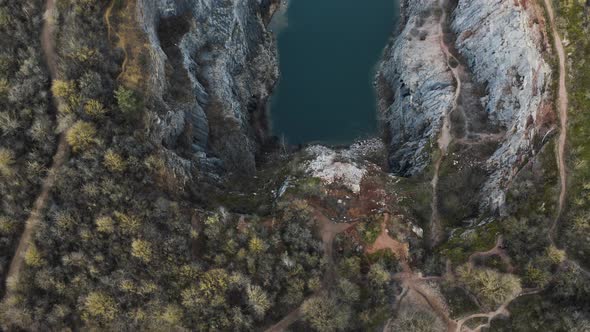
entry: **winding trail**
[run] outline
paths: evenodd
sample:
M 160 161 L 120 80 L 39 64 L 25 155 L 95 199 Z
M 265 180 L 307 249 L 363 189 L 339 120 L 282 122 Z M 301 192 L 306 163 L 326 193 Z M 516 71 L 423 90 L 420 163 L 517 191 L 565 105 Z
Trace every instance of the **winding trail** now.
M 463 318 L 456 321 L 456 327 L 454 331 L 457 332 L 467 331 L 468 332 L 479 332 L 486 328 L 490 328 L 491 323 L 494 319 L 498 317 L 507 316 L 510 314 L 507 308 L 513 301 L 523 296 L 535 294 L 540 292 L 540 289 L 531 289 L 529 290 L 524 290 L 514 297 L 508 300 L 495 310 L 487 313 L 479 313 L 473 314 Z M 473 329 L 464 326 L 466 322 L 470 320 L 477 318 L 484 318 L 488 321 L 485 323 L 480 325 Z
M 55 8 L 55 0 L 46 0 L 46 5 L 45 11 L 43 17 L 44 22 L 41 33 L 41 45 L 45 58 L 46 64 L 48 68 L 50 73 L 51 79 L 57 78 L 58 71 L 57 64 L 57 55 L 55 51 L 55 47 L 53 39 L 53 15 Z M 57 102 L 54 100 L 55 104 Z
M 391 237 L 387 231 L 386 225 L 389 220 L 389 214 L 385 212 L 385 218 L 381 225 L 381 233 L 372 245 L 366 250 L 369 254 L 380 250 L 389 250 L 397 257 L 402 268 L 402 272 L 395 273 L 391 278 L 400 283 L 402 290 L 394 305 L 393 312 L 397 312 L 405 299 L 418 299 L 427 305 L 436 315 L 440 317 L 446 326 L 448 331 L 453 331 L 457 323 L 450 318 L 448 307 L 446 303 L 439 293 L 431 286 L 426 283 L 431 282 L 436 282 L 443 281 L 445 277 L 431 276 L 423 277 L 421 273 L 415 273 L 410 266 L 409 261 L 409 247 L 407 243 L 403 244 Z M 385 324 L 384 331 L 386 331 L 391 322 L 391 319 Z
M 554 244 L 554 237 L 566 203 L 567 189 L 566 151 L 568 127 L 568 96 L 566 84 L 566 57 L 564 47 L 555 23 L 555 15 L 551 0 L 544 0 L 545 6 L 550 19 L 550 23 L 554 40 L 554 44 L 559 62 L 559 79 L 558 102 L 558 108 L 560 119 L 560 132 L 557 151 L 560 181 L 560 193 L 557 214 L 549 232 L 550 241 Z
M 468 261 L 471 266 L 475 266 L 476 259 L 480 258 L 484 258 L 492 256 L 498 256 L 506 266 L 509 273 L 513 273 L 515 269 L 509 256 L 503 248 L 503 237 L 499 236 L 493 249 L 483 252 L 477 252 L 470 255 Z
M 431 286 L 427 282 L 431 281 L 435 282 L 448 281 L 453 280 L 453 274 L 450 269 L 450 265 L 447 264 L 447 274 L 440 277 L 436 276 L 430 276 L 424 277 L 419 273 L 414 272 L 410 269 L 395 274 L 392 278 L 401 284 L 402 288 L 402 293 L 396 298 L 400 301 L 394 305 L 394 312 L 398 311 L 401 306 L 401 302 L 406 298 L 411 297 L 422 299 L 435 314 L 443 321 L 446 326 L 446 330 L 450 332 L 480 332 L 485 328 L 489 328 L 492 321 L 496 318 L 509 315 L 508 306 L 515 300 L 523 296 L 530 295 L 541 292 L 543 289 L 529 289 L 521 291 L 520 293 L 502 303 L 496 310 L 472 314 L 459 319 L 455 319 L 451 318 L 448 307 L 441 295 Z M 501 236 L 497 240 L 495 245 L 492 249 L 472 254 L 469 258 L 469 264 L 474 265 L 473 261 L 478 257 L 485 257 L 495 255 L 500 256 L 509 266 L 512 269 L 510 258 L 503 250 L 503 240 Z M 465 323 L 475 318 L 486 318 L 486 323 L 480 325 L 473 329 L 465 326 Z M 386 325 L 384 331 L 386 331 L 391 322 L 391 318 Z
M 558 101 L 558 107 L 560 118 L 560 132 L 557 151 L 560 181 L 560 193 L 557 212 L 548 234 L 550 242 L 553 246 L 558 247 L 555 240 L 557 229 L 565 208 L 567 196 L 567 174 L 566 151 L 568 127 L 568 95 L 566 81 L 567 68 L 566 65 L 566 56 L 564 46 L 555 23 L 555 15 L 551 0 L 544 0 L 546 9 L 549 16 L 552 33 L 554 37 L 554 44 L 559 61 L 559 78 Z M 567 257 L 564 261 L 571 264 L 587 277 L 590 278 L 590 272 L 583 267 L 575 260 Z
M 105 23 L 107 27 L 107 34 L 109 43 L 112 43 L 111 37 L 112 35 L 112 25 L 110 19 L 111 19 L 112 11 L 117 0 L 111 0 L 111 2 L 107 8 L 105 12 L 104 17 Z
M 13 257 L 6 277 L 7 287 L 5 298 L 11 296 L 12 290 L 10 284 L 17 281 L 24 265 L 24 259 L 27 251 L 32 241 L 37 226 L 43 219 L 45 210 L 50 196 L 50 192 L 56 181 L 58 171 L 68 158 L 69 152 L 69 147 L 66 141 L 64 134 L 61 134 L 59 140 L 56 153 L 53 157 L 52 165 L 48 173 L 41 186 L 41 190 L 33 205 L 30 215 L 25 224 L 25 228 L 20 238 L 17 248 Z M 53 39 L 53 22 L 52 15 L 55 8 L 55 0 L 47 0 L 43 26 L 41 34 L 41 44 L 51 79 L 53 80 L 57 79 L 58 75 L 57 56 Z M 54 98 L 53 102 L 57 110 L 59 101 Z
M 287 330 L 287 328 L 301 318 L 302 314 L 300 306 L 292 311 L 286 316 L 277 323 L 271 327 L 265 330 L 265 332 L 279 332 Z
M 444 40 L 444 25 L 447 19 L 446 0 L 439 0 L 439 5 L 442 11 L 442 14 L 439 21 L 439 29 L 440 45 L 445 57 L 447 65 L 456 83 L 456 87 L 454 97 L 452 108 L 444 113 L 443 123 L 439 137 L 437 141 L 440 154 L 437 159 L 434 166 L 434 174 L 431 183 L 432 192 L 431 213 L 431 222 L 430 241 L 429 246 L 432 248 L 439 244 L 443 237 L 443 227 L 441 223 L 438 207 L 439 202 L 438 197 L 438 188 L 440 168 L 448 152 L 448 149 L 453 139 L 451 131 L 451 122 L 450 115 L 458 108 L 458 104 L 461 92 L 462 84 L 460 72 L 461 66 L 458 60 L 453 56 Z M 450 65 L 453 60 L 457 65 Z
M 335 223 L 332 221 L 322 213 L 319 207 L 314 207 L 314 217 L 320 227 L 320 233 L 322 240 L 324 258 L 328 261 L 328 267 L 323 278 L 322 287 L 308 298 L 314 297 L 322 293 L 330 282 L 336 280 L 336 273 L 334 269 L 333 246 L 333 242 L 336 236 L 355 226 L 357 223 Z M 293 310 L 277 323 L 265 330 L 265 332 L 277 332 L 284 331 L 292 324 L 302 317 L 301 306 Z

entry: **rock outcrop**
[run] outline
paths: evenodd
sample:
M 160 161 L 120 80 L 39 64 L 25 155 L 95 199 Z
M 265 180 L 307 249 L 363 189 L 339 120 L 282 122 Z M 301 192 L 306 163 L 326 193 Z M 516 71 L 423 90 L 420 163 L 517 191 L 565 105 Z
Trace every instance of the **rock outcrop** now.
M 543 54 L 547 44 L 541 11 L 533 2 L 521 1 L 460 1 L 455 11 L 452 28 L 457 36 L 456 47 L 466 59 L 477 80 L 486 84 L 487 92 L 485 109 L 490 119 L 496 124 L 506 129 L 506 134 L 499 147 L 488 161 L 488 166 L 492 174 L 484 186 L 484 191 L 489 200 L 482 203 L 494 207 L 501 206 L 505 201 L 504 189 L 522 164 L 534 151 L 533 138 L 542 137 L 548 129 L 548 118 L 552 118 L 550 105 L 551 95 L 551 70 Z
M 274 41 L 266 28 L 276 4 L 271 0 L 197 0 L 193 1 L 177 0 L 137 0 L 137 19 L 148 37 L 151 50 L 150 61 L 149 87 L 151 95 L 156 96 L 158 106 L 156 131 L 167 150 L 167 159 L 173 168 L 195 167 L 199 172 L 213 175 L 228 171 L 250 174 L 255 170 L 255 156 L 267 135 L 265 103 L 278 77 L 278 71 Z
M 402 3 L 402 18 L 399 33 L 391 46 L 387 48 L 377 78 L 380 101 L 380 110 L 389 148 L 389 161 L 392 172 L 406 176 L 422 173 L 430 163 L 431 143 L 436 141 L 442 124 L 441 118 L 451 105 L 456 85 L 441 50 L 443 40 L 468 69 L 471 81 L 483 88 L 481 94 L 470 99 L 482 101 L 477 107 L 485 110 L 486 126 L 496 128 L 493 135 L 486 133 L 486 137 L 494 137 L 496 149 L 484 163 L 488 176 L 481 188 L 481 207 L 495 209 L 504 205 L 506 186 L 525 160 L 536 153 L 540 142 L 552 124 L 550 83 L 552 71 L 545 58 L 548 45 L 541 10 L 534 2 L 491 0 L 458 0 L 456 7 L 444 5 L 445 1 L 432 0 L 406 1 Z M 447 22 L 438 23 L 444 9 L 448 14 Z
M 440 130 L 445 112 L 451 108 L 455 89 L 452 75 L 448 68 L 443 52 L 440 46 L 441 33 L 439 20 L 440 14 L 435 11 L 437 0 L 403 1 L 400 31 L 394 43 L 387 48 L 378 75 L 378 87 L 381 97 L 379 104 L 380 117 L 386 132 L 386 138 L 389 149 L 389 162 L 392 172 L 405 176 L 415 175 L 423 171 L 430 161 L 431 144 L 436 144 L 436 138 Z

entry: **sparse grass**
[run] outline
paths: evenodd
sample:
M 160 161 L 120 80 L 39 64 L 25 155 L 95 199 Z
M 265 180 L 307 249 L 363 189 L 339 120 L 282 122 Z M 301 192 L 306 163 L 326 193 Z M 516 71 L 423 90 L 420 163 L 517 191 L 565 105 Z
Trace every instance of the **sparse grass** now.
M 566 52 L 569 58 L 569 64 L 567 80 L 569 99 L 569 131 L 568 142 L 569 154 L 568 159 L 569 167 L 568 210 L 563 220 L 563 226 L 566 230 L 574 227 L 574 221 L 590 212 L 590 200 L 586 199 L 586 188 L 590 182 L 590 130 L 590 41 L 588 37 L 590 30 L 588 23 L 590 21 L 589 12 L 582 1 L 571 1 L 567 3 L 561 1 L 554 4 L 557 11 L 559 27 L 563 38 L 567 40 Z M 569 254 L 590 265 L 590 261 L 584 253 L 590 253 L 590 246 L 588 241 L 582 238 L 575 232 L 566 232 L 566 242 L 575 250 Z
M 463 230 L 470 232 L 463 234 L 459 229 L 446 243 L 441 246 L 440 251 L 441 255 L 451 260 L 452 264 L 460 264 L 466 262 L 471 254 L 477 252 L 486 251 L 494 247 L 497 238 L 501 231 L 501 227 L 500 222 L 495 221 L 481 227 L 476 227 Z
M 553 218 L 557 207 L 557 199 L 559 195 L 559 189 L 558 184 L 559 178 L 557 161 L 555 155 L 556 141 L 552 140 L 546 144 L 530 164 L 521 169 L 518 175 L 513 181 L 507 195 L 507 201 L 511 211 L 511 215 L 517 218 L 524 218 L 529 217 L 534 214 L 545 217 L 548 221 Z
M 425 173 L 416 177 L 408 178 L 400 178 L 386 184 L 388 191 L 399 193 L 398 197 L 399 197 L 398 203 L 405 208 L 409 209 L 415 215 L 419 222 L 419 225 L 424 228 L 428 225 L 432 211 L 431 212 L 432 190 L 429 177 L 430 172 L 425 171 Z
M 295 193 L 300 195 L 304 197 L 321 196 L 323 192 L 322 183 L 320 179 L 312 177 L 302 175 L 302 177 L 296 180 L 294 186 L 288 191 L 291 193 Z

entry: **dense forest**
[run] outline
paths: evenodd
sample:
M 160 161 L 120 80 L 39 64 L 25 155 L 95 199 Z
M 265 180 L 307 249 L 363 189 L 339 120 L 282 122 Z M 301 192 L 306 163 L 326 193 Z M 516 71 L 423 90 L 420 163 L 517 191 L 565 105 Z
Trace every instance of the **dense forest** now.
M 177 170 L 158 134 L 157 115 L 167 112 L 148 87 L 151 59 L 143 48 L 148 40 L 129 10 L 136 1 L 56 0 L 52 11 L 45 12 L 51 0 L 0 0 L 0 275 L 2 279 L 0 323 L 5 331 L 87 330 L 304 331 L 437 331 L 488 328 L 494 331 L 588 331 L 590 327 L 590 186 L 588 179 L 587 107 L 590 103 L 590 68 L 586 62 L 590 52 L 588 4 L 560 2 L 558 26 L 569 42 L 571 111 L 571 175 L 567 209 L 554 231 L 559 192 L 559 171 L 555 153 L 555 139 L 544 145 L 534 159 L 522 168 L 509 186 L 507 204 L 500 215 L 486 214 L 472 224 L 447 223 L 448 236 L 438 245 L 428 243 L 429 181 L 425 176 L 401 178 L 384 171 L 387 157 L 382 145 L 368 152 L 358 152 L 363 143 L 344 149 L 284 147 L 269 143 L 260 154 L 255 174 L 228 174 L 212 178 L 196 166 Z M 313 166 L 328 159 L 343 175 L 326 184 L 327 170 Z M 363 174 L 355 185 L 344 180 Z

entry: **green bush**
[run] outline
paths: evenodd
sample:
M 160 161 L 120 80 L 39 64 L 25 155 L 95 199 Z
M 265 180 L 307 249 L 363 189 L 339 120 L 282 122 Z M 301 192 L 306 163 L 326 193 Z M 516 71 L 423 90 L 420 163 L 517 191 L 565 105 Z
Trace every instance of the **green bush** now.
M 4 148 L 0 148 L 0 175 L 7 177 L 13 175 L 14 171 L 13 165 L 15 164 L 15 158 L 14 154 L 11 150 Z
M 126 88 L 122 86 L 118 86 L 120 87 L 115 91 L 115 97 L 117 101 L 117 105 L 122 113 L 128 116 L 132 116 L 138 112 L 141 108 L 141 102 L 133 90 Z
M 89 99 L 84 106 L 84 110 L 86 114 L 92 117 L 97 118 L 102 118 L 107 112 L 107 111 L 101 102 L 95 99 Z
M 522 290 L 520 281 L 517 276 L 509 274 L 503 274 L 493 270 L 485 268 L 475 268 L 467 264 L 461 266 L 457 269 L 458 281 L 466 286 L 472 292 L 477 296 L 481 303 L 491 308 L 495 308 L 506 301 L 518 295 Z
M 103 163 L 106 168 L 110 171 L 115 173 L 119 173 L 124 171 L 126 169 L 127 165 L 126 161 L 125 161 L 121 155 L 111 150 L 109 150 L 105 153 Z
M 131 248 L 131 254 L 135 257 L 146 263 L 150 262 L 153 256 L 153 251 L 152 246 L 149 242 L 144 240 L 136 239 L 137 240 L 133 240 Z
M 113 320 L 116 316 L 117 310 L 117 306 L 115 300 L 110 296 L 104 293 L 100 292 L 91 292 L 86 298 L 84 302 L 84 311 L 83 318 L 88 321 L 96 318 L 100 321 L 104 321 L 109 322 Z
M 78 121 L 68 130 L 66 135 L 66 139 L 68 143 L 71 147 L 74 152 L 82 152 L 86 150 L 96 142 L 96 129 L 91 123 L 83 121 Z
M 339 305 L 333 298 L 325 296 L 315 296 L 305 301 L 302 306 L 302 312 L 305 320 L 316 330 L 322 332 L 341 330 L 346 328 L 350 317 L 349 308 L 344 305 Z
M 0 28 L 7 28 L 11 22 L 11 16 L 7 8 L 2 7 L 1 9 L 0 7 Z

